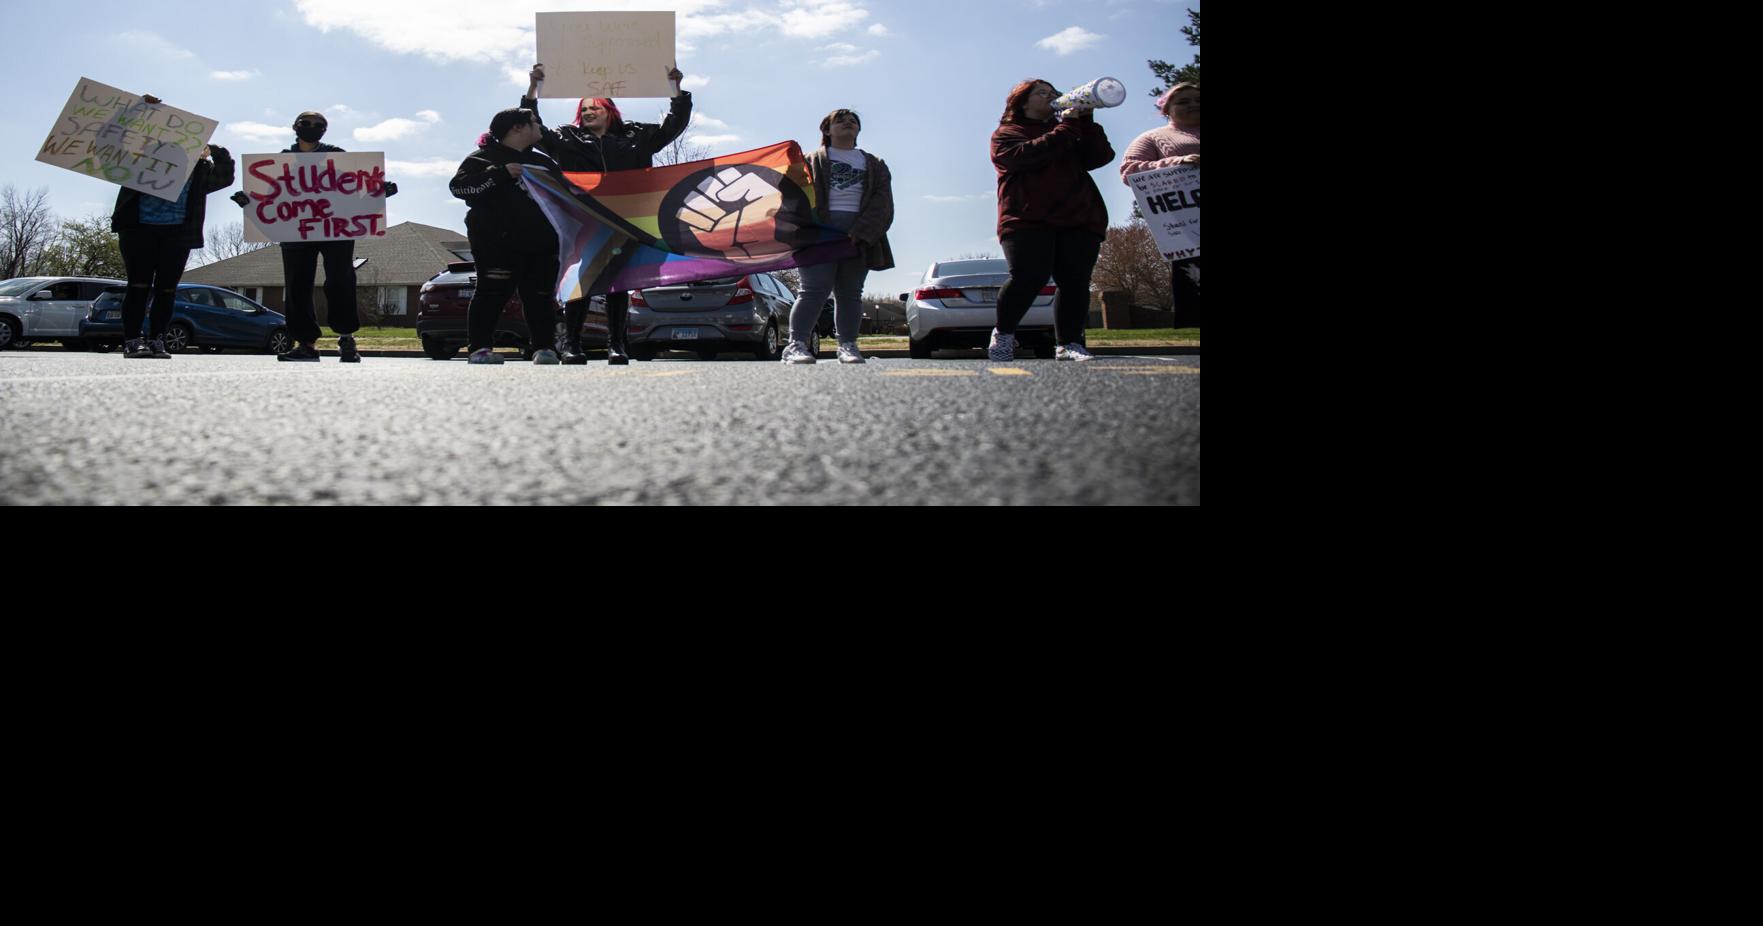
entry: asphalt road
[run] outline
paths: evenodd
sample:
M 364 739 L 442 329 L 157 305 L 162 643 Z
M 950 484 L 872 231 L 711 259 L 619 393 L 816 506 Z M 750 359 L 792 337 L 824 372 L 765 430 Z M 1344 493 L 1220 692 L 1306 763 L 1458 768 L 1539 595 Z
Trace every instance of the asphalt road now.
M 278 363 L 269 356 L 184 355 L 168 361 L 125 361 L 117 354 L 0 351 L 0 504 L 240 504 L 494 505 L 655 504 L 730 505 L 829 504 L 986 505 L 1200 504 L 1200 357 L 1111 357 L 1084 364 L 1029 360 L 1001 366 L 982 360 L 877 360 L 853 368 L 826 361 L 808 368 L 750 361 L 661 360 L 624 367 L 536 367 L 523 362 L 473 369 L 463 361 L 371 358 L 359 366 Z

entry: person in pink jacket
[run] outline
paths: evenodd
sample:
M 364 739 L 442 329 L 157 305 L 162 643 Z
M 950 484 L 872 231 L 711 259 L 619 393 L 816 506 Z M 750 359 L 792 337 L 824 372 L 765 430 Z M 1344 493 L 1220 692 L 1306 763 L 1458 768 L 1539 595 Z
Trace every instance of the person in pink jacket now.
M 1168 124 L 1140 135 L 1125 151 L 1121 170 L 1123 181 L 1132 174 L 1175 166 L 1200 167 L 1200 86 L 1195 83 L 1179 83 L 1157 99 L 1157 107 L 1169 120 Z M 1199 257 L 1185 261 L 1177 261 L 1172 266 L 1172 286 L 1175 302 L 1175 327 L 1200 327 Z

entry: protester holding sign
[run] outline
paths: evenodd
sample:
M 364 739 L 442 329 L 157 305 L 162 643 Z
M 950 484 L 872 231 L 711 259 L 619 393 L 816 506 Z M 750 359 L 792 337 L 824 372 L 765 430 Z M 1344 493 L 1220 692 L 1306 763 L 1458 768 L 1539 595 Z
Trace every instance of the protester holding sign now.
M 675 66 L 666 72 L 677 94 L 671 98 L 669 114 L 661 125 L 624 121 L 614 101 L 606 98 L 583 99 L 578 103 L 576 120 L 553 131 L 538 120 L 543 136 L 539 146 L 569 172 L 607 172 L 651 168 L 654 156 L 675 141 L 690 124 L 693 105 L 692 94 L 679 88 L 684 76 Z M 606 296 L 609 330 L 609 361 L 611 365 L 629 365 L 627 341 L 629 309 L 629 293 L 613 293 Z M 566 329 L 563 343 L 557 346 L 566 364 L 577 365 L 587 362 L 580 348 L 581 325 L 587 315 L 588 300 L 577 300 L 566 305 Z M 537 112 L 537 96 L 546 76 L 542 63 L 532 69 L 528 93 L 521 101 L 521 108 Z
M 322 256 L 326 275 L 325 289 L 330 325 L 339 335 L 341 363 L 359 363 L 361 359 L 353 334 L 360 328 L 354 260 L 354 241 L 286 242 L 281 245 L 285 299 L 284 311 L 289 323 L 289 334 L 299 344 L 277 359 L 286 362 L 320 362 L 316 344 L 321 334 L 313 299 L 318 263 Z M 328 129 L 328 120 L 320 113 L 308 111 L 298 116 L 293 126 L 298 141 L 282 153 L 344 153 L 344 149 L 321 142 Z M 249 207 L 250 199 L 243 191 L 231 198 L 242 207 Z M 396 183 L 384 183 L 385 197 L 397 194 Z
M 554 329 L 555 288 L 559 277 L 560 243 L 552 224 L 520 184 L 525 164 L 557 171 L 559 166 L 552 158 L 534 148 L 544 134 L 535 111 L 512 108 L 496 114 L 479 150 L 464 160 L 450 187 L 452 194 L 471 206 L 465 221 L 477 268 L 477 287 L 467 311 L 470 364 L 500 364 L 503 360 L 493 352 L 496 324 L 509 297 L 518 289 L 529 329 L 534 364 L 555 365 L 560 361 L 554 350 L 538 348 Z
M 1157 99 L 1158 111 L 1169 119 L 1168 125 L 1147 132 L 1138 137 L 1125 153 L 1121 170 L 1122 180 L 1134 174 L 1176 166 L 1200 167 L 1201 116 L 1200 111 L 1200 85 L 1193 83 L 1178 83 Z M 1200 327 L 1199 258 L 1172 262 L 1172 284 L 1177 327 Z
M 862 314 L 862 290 L 869 271 L 891 270 L 895 265 L 886 233 L 895 218 L 891 173 L 885 161 L 855 146 L 862 126 L 857 112 L 839 108 L 821 122 L 822 147 L 807 159 L 814 186 L 815 217 L 820 223 L 846 232 L 859 248 L 858 255 L 850 259 L 807 266 L 800 269 L 801 288 L 791 314 L 790 343 L 782 355 L 784 363 L 815 364 L 818 344 L 817 322 L 828 295 L 834 296 L 839 362 L 846 364 L 864 364 L 858 344 Z
M 1012 274 L 998 297 L 997 322 L 988 351 L 991 360 L 1005 362 L 1015 359 L 1017 327 L 1051 276 L 1058 286 L 1056 317 L 1057 360 L 1086 361 L 1094 359 L 1083 346 L 1089 310 L 1090 281 L 1108 225 L 1107 207 L 1089 172 L 1107 166 L 1115 156 L 1104 129 L 1087 109 L 1055 121 L 1053 103 L 1061 93 L 1046 81 L 1030 80 L 1017 85 L 1009 95 L 1001 123 L 992 138 L 992 160 L 998 174 L 999 238 Z
M 172 318 L 178 286 L 192 250 L 204 246 L 206 197 L 233 184 L 236 164 L 226 148 L 214 144 L 202 149 L 201 156 L 174 201 L 124 188 L 119 193 L 112 216 L 112 229 L 117 233 L 129 284 L 123 303 L 124 359 L 171 359 L 162 342 Z M 141 338 L 150 293 L 152 297 L 150 337 Z M 160 101 L 151 96 L 141 98 L 148 104 L 157 105 Z

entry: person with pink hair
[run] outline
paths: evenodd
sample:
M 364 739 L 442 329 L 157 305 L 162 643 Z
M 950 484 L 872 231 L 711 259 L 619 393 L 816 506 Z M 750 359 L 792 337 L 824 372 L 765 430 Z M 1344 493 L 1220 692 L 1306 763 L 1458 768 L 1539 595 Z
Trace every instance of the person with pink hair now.
M 557 161 L 566 172 L 605 172 L 652 168 L 655 155 L 679 138 L 690 124 L 693 105 L 692 94 L 679 88 L 684 76 L 675 66 L 667 73 L 676 90 L 668 115 L 661 125 L 625 121 L 613 100 L 602 98 L 581 99 L 574 122 L 552 130 L 539 122 L 544 135 L 538 147 Z M 610 293 L 605 298 L 608 321 L 608 349 L 610 365 L 628 365 L 629 293 Z M 581 329 L 590 303 L 584 298 L 566 305 L 566 323 L 557 347 L 565 365 L 585 365 L 580 342 Z M 532 69 L 529 90 L 519 106 L 538 112 L 537 95 L 546 75 L 542 63 Z

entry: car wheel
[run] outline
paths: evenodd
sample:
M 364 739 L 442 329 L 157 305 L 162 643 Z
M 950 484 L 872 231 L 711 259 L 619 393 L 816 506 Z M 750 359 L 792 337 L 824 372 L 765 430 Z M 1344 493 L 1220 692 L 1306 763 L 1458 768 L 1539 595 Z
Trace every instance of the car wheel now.
M 0 350 L 18 347 L 22 347 L 22 330 L 18 322 L 9 318 L 2 318 L 0 322 Z
M 182 324 L 173 324 L 167 331 L 163 340 L 166 351 L 173 354 L 182 353 L 192 346 L 190 330 Z
M 277 328 L 272 332 L 267 345 L 268 350 L 276 356 L 287 352 L 293 347 L 286 329 Z
M 909 354 L 912 359 L 931 359 L 935 349 L 933 344 L 929 339 L 921 340 L 914 338 L 909 338 Z
M 697 352 L 697 355 L 701 361 L 713 361 L 718 357 L 718 352 L 714 351 L 702 350 Z
M 774 320 L 768 323 L 764 338 L 760 346 L 755 349 L 755 356 L 760 360 L 774 362 L 782 358 L 782 341 L 777 322 Z
M 98 342 L 93 345 L 93 351 L 100 353 L 110 353 L 116 351 L 119 345 L 112 342 Z
M 445 340 L 438 337 L 422 337 L 422 343 L 425 354 L 432 360 L 445 361 L 452 359 L 458 351 L 458 346 L 448 344 Z
M 628 354 L 629 358 L 642 362 L 650 362 L 654 360 L 658 353 L 652 348 L 631 348 Z
M 70 352 L 89 352 L 90 348 L 86 341 L 75 339 L 63 339 L 61 343 L 63 350 Z

